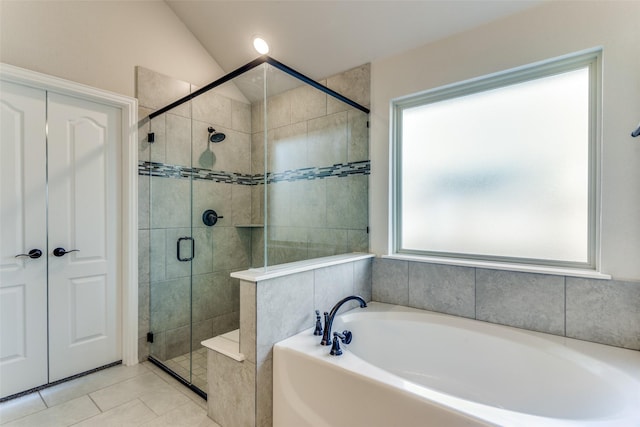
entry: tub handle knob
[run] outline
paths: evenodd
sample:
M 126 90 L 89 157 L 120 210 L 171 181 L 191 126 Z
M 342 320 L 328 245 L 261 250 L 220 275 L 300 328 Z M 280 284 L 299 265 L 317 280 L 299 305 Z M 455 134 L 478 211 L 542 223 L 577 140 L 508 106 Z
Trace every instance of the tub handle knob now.
M 343 354 L 343 353 L 340 347 L 340 341 L 345 344 L 351 343 L 352 339 L 352 333 L 345 329 L 342 333 L 336 332 L 333 333 L 333 337 L 332 346 L 330 353 L 330 355 L 338 356 Z
M 339 356 L 343 354 L 342 350 L 341 350 L 339 342 L 339 337 L 337 336 L 338 332 L 334 333 L 334 334 L 332 347 L 330 351 L 330 355 L 337 356 Z
M 321 322 L 321 318 L 319 310 L 315 310 L 316 317 L 316 321 L 314 333 L 312 333 L 316 336 L 319 336 L 323 334 L 323 330 Z
M 342 343 L 346 344 L 350 344 L 352 340 L 352 332 L 347 330 L 343 330 L 342 334 L 337 333 L 339 338 L 341 339 Z M 336 334 L 335 332 L 334 335 Z

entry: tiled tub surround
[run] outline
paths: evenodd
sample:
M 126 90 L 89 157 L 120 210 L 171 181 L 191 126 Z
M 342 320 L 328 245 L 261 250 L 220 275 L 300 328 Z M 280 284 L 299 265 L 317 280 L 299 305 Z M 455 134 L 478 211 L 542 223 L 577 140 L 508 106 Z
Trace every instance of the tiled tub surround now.
M 391 303 L 537 331 L 638 350 L 640 346 L 640 284 L 633 282 L 586 279 L 552 275 L 513 272 L 376 258 L 370 258 L 352 263 L 320 268 L 256 281 L 241 280 L 241 330 L 240 351 L 248 358 L 243 362 L 237 362 L 223 355 L 209 352 L 209 380 L 212 386 L 209 404 L 209 415 L 222 425 L 271 425 L 272 383 L 272 346 L 276 342 L 312 326 L 314 309 L 327 310 L 340 298 L 351 293 L 360 293 L 368 300 Z M 353 277 L 353 289 L 349 283 L 349 277 Z
M 374 301 L 396 304 L 449 314 L 541 332 L 631 349 L 640 350 L 640 283 L 636 282 L 577 278 L 564 276 L 495 270 L 380 258 L 376 258 L 373 263 L 372 286 L 372 297 Z
M 313 262 L 327 262 L 323 265 L 307 263 L 292 263 L 289 267 L 275 268 L 273 276 L 256 274 L 254 281 L 248 280 L 255 271 L 233 273 L 238 277 L 246 278 L 240 284 L 241 313 L 240 320 L 240 351 L 246 358 L 242 363 L 213 350 L 209 351 L 208 368 L 209 394 L 208 398 L 209 416 L 222 426 L 272 426 L 272 348 L 275 343 L 315 325 L 314 310 L 329 311 L 336 302 L 348 295 L 361 294 L 367 301 L 371 301 L 371 269 L 372 255 L 356 254 L 324 258 Z

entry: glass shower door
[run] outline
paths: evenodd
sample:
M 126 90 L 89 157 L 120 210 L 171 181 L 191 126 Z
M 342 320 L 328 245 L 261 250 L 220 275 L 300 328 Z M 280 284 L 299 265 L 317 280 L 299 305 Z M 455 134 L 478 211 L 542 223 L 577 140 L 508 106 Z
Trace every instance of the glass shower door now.
M 231 272 L 249 268 L 251 255 L 251 228 L 244 226 L 251 222 L 251 186 L 239 182 L 251 173 L 251 105 L 247 102 L 235 101 L 215 90 L 152 119 L 151 128 L 156 140 L 151 148 L 149 192 L 150 198 L 149 262 L 150 266 L 149 311 L 150 338 L 149 353 L 152 360 L 204 395 L 207 390 L 207 350 L 200 344 L 204 340 L 236 330 L 239 325 L 239 281 L 230 277 Z
M 230 277 L 232 271 L 245 270 L 250 266 L 251 250 L 251 229 L 244 226 L 250 222 L 251 186 L 240 183 L 251 173 L 251 107 L 248 102 L 231 97 L 237 90 L 232 81 L 191 100 L 193 116 L 191 131 L 191 231 L 195 244 L 195 256 L 191 263 L 191 383 L 202 390 L 207 391 L 207 349 L 200 345 L 202 341 L 237 330 L 239 326 L 239 280 Z
M 191 321 L 192 265 L 197 253 L 196 242 L 192 234 L 192 199 L 191 195 L 192 179 L 185 171 L 191 168 L 191 130 L 190 105 L 186 104 L 153 119 L 151 123 L 151 130 L 155 136 L 150 152 L 152 170 L 149 185 L 150 202 L 149 259 L 150 270 L 149 307 L 149 353 L 151 358 L 168 368 L 185 382 L 191 384 L 191 338 L 192 332 Z

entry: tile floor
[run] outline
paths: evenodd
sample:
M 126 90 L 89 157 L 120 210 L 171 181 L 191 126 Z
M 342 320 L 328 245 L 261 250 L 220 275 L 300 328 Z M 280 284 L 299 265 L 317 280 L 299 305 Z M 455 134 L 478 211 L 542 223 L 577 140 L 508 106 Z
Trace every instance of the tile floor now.
M 193 352 L 193 368 L 192 383 L 200 389 L 206 392 L 207 388 L 207 349 L 203 347 Z M 164 362 L 165 365 L 183 378 L 189 379 L 190 360 L 189 359 L 190 354 L 187 353 Z
M 25 427 L 89 426 L 93 427 L 108 426 L 172 426 L 221 427 L 207 417 L 207 402 L 148 361 L 135 366 L 129 367 L 119 365 L 15 399 L 0 404 L 0 425 L 10 427 L 18 426 Z

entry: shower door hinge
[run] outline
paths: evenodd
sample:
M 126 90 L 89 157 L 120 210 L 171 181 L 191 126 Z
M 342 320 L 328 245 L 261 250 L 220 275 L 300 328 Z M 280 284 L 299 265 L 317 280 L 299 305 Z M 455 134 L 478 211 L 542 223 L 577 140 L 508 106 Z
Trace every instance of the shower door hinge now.
M 154 342 L 154 336 L 152 332 L 148 332 L 147 335 L 147 342 L 152 343 Z
M 369 126 L 369 122 L 368 120 L 366 124 L 367 128 L 371 127 Z

